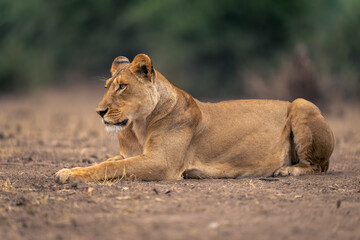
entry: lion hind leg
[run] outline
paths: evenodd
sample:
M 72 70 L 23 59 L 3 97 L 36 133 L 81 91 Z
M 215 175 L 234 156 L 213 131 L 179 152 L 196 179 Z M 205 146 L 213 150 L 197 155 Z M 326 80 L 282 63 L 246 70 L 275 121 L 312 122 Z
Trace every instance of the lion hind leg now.
M 287 166 L 281 167 L 274 172 L 273 176 L 294 176 L 298 176 L 307 174 L 311 174 L 317 172 L 314 168 L 313 166 L 307 164 L 301 163 L 290 166 Z
M 285 166 L 281 167 L 274 172 L 273 176 L 286 176 L 291 175 L 296 176 L 324 172 L 328 171 L 329 163 L 329 159 L 332 153 L 334 146 L 334 138 L 331 130 L 318 108 L 313 104 L 303 99 L 298 99 L 290 104 L 289 109 L 288 117 L 292 134 L 292 161 L 293 166 Z

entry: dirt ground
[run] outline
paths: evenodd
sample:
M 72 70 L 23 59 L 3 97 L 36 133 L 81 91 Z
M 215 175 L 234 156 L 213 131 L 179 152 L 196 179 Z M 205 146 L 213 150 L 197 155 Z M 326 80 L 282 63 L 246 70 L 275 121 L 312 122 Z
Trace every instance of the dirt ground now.
M 326 116 L 335 133 L 337 144 L 331 160 L 330 170 L 327 174 L 295 177 L 165 181 L 157 182 L 129 181 L 96 182 L 59 185 L 54 180 L 54 173 L 64 167 L 87 166 L 102 161 L 118 152 L 117 140 L 107 134 L 94 110 L 103 93 L 103 89 L 95 90 L 91 87 L 80 86 L 75 89 L 64 89 L 41 91 L 24 96 L 0 96 L 0 239 L 253 239 L 360 239 L 360 107 L 348 104 L 328 107 L 329 111 Z

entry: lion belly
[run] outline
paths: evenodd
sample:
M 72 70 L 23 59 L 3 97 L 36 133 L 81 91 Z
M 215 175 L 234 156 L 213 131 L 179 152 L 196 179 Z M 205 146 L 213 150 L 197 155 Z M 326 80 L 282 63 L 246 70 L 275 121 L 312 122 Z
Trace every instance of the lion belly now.
M 289 150 L 289 134 L 284 129 L 287 116 L 287 109 L 290 103 L 285 101 L 263 100 L 239 100 L 216 103 L 205 103 L 197 102 L 202 114 L 202 118 L 185 159 L 186 170 L 185 175 L 189 177 L 232 177 L 247 176 L 270 175 L 278 168 L 286 163 Z

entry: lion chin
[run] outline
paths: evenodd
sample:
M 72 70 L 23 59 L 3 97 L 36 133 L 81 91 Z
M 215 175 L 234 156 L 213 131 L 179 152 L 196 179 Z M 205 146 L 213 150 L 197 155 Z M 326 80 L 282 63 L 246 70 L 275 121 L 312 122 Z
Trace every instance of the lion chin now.
M 111 135 L 116 135 L 116 134 L 124 129 L 125 128 L 121 126 L 111 125 L 106 125 L 105 128 L 107 132 Z
M 115 124 L 114 124 L 107 122 L 103 119 L 103 123 L 105 124 L 105 128 L 107 132 L 111 135 L 115 135 L 119 132 L 121 131 L 127 126 L 128 120 L 125 120 L 119 123 Z

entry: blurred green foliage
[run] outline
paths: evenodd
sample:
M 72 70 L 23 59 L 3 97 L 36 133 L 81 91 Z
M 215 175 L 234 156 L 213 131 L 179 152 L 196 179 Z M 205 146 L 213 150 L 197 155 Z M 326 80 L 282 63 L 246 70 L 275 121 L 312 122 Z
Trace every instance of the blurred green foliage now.
M 205 1 L 195 0 L 77 0 L 57 1 L 35 0 L 0 0 L 0 91 L 7 91 L 31 89 L 38 86 L 60 82 L 76 81 L 78 77 L 107 76 L 113 58 L 119 55 L 123 55 L 131 59 L 138 53 L 146 53 L 150 55 L 156 68 L 172 82 L 199 97 L 239 96 L 246 92 L 243 85 L 243 71 L 249 69 L 265 74 L 274 74 L 283 56 L 293 51 L 295 45 L 300 42 L 308 46 L 310 55 L 320 75 L 325 76 L 326 86 L 334 89 L 341 88 L 347 96 L 356 96 L 360 89 L 359 79 L 360 73 L 360 0 L 264 0 L 248 1 L 226 0 L 222 1 L 212 0 Z

